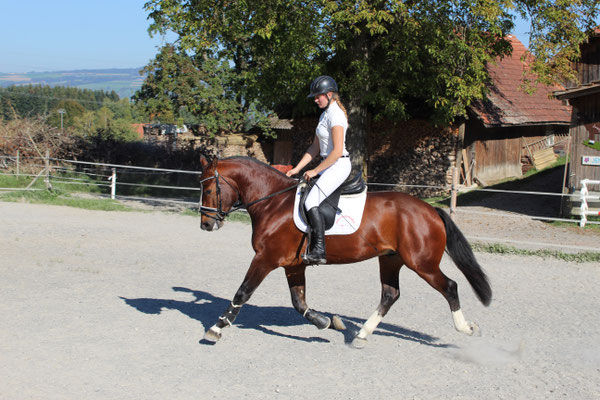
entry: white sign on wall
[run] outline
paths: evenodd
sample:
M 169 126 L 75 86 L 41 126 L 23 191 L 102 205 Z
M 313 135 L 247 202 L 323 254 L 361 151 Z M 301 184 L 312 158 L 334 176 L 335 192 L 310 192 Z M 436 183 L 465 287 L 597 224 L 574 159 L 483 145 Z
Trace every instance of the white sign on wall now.
M 600 156 L 584 156 L 586 155 L 582 156 L 582 165 L 589 165 L 596 166 L 600 166 Z

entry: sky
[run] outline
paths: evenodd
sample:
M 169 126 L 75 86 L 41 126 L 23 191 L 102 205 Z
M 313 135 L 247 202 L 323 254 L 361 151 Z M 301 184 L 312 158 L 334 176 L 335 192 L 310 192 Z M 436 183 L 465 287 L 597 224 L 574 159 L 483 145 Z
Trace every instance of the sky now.
M 143 67 L 153 58 L 158 49 L 164 42 L 160 36 L 151 38 L 147 32 L 150 22 L 147 18 L 148 14 L 143 8 L 146 0 L 0 0 L 0 38 L 0 73 L 16 73 L 84 69 L 127 68 Z
M 85 69 L 136 68 L 146 66 L 155 55 L 160 46 L 174 39 L 174 35 L 163 38 L 159 36 L 151 38 L 147 32 L 150 22 L 147 18 L 149 14 L 142 8 L 147 0 L 0 0 L 1 23 L 0 28 L 0 73 L 19 73 Z M 528 42 L 527 33 L 528 25 L 520 20 L 514 33 L 527 46 Z

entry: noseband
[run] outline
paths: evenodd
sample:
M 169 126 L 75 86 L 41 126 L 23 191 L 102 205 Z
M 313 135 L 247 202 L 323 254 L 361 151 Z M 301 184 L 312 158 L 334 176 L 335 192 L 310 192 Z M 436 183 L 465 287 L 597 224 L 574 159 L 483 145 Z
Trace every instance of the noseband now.
M 296 188 L 300 185 L 301 181 L 289 187 L 266 196 L 245 204 L 241 200 L 241 194 L 238 189 L 231 184 L 224 176 L 220 175 L 215 168 L 215 173 L 213 176 L 202 179 L 200 182 L 201 189 L 200 194 L 200 199 L 198 208 L 201 215 L 215 220 L 221 222 L 231 213 L 240 209 L 246 209 L 255 204 Z M 238 196 L 238 201 L 232 205 L 231 209 L 227 211 L 223 211 L 222 202 L 220 179 L 221 179 L 237 192 Z M 203 206 L 203 183 L 214 178 L 216 181 L 216 185 L 217 207 L 209 207 Z

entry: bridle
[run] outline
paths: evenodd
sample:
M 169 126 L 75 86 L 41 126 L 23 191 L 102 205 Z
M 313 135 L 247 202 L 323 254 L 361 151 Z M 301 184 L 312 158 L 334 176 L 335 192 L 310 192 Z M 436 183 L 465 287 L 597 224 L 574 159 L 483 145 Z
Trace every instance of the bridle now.
M 296 188 L 303 182 L 301 181 L 291 186 L 263 197 L 248 203 L 242 203 L 241 198 L 241 194 L 237 188 L 233 185 L 222 175 L 221 176 L 216 169 L 214 175 L 203 179 L 200 182 L 200 197 L 198 209 L 201 215 L 215 220 L 218 222 L 222 222 L 231 213 L 240 209 L 247 209 L 251 206 L 259 202 L 269 199 L 278 195 Z M 216 182 L 216 187 L 217 207 L 208 207 L 203 205 L 203 183 L 214 178 Z M 220 180 L 222 180 L 238 193 L 238 201 L 234 203 L 228 211 L 224 211 L 222 205 L 222 200 Z
M 236 206 L 240 201 L 236 202 L 230 210 L 224 211 L 222 207 L 222 202 L 220 178 L 238 193 L 238 201 L 240 198 L 240 194 L 238 190 L 222 176 L 221 176 L 215 168 L 215 173 L 213 176 L 205 178 L 200 181 L 200 197 L 198 209 L 201 215 L 215 220 L 221 222 L 232 212 L 242 208 L 242 206 Z M 203 205 L 203 197 L 204 191 L 203 186 L 205 181 L 216 179 L 216 187 L 217 207 L 208 207 Z

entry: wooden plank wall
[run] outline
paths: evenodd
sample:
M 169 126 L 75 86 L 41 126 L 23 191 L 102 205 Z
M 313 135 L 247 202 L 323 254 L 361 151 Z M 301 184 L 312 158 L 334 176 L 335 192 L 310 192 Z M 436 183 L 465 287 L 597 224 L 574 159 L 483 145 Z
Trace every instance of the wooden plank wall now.
M 478 140 L 474 143 L 475 147 L 475 176 L 489 184 L 509 177 L 517 177 L 521 175 L 521 137 L 498 137 L 493 139 L 483 140 Z
M 496 182 L 506 178 L 522 176 L 522 157 L 527 155 L 523 145 L 523 136 L 529 144 L 542 138 L 548 133 L 549 128 L 545 126 L 506 127 L 500 128 L 485 128 L 478 122 L 471 120 L 467 125 L 465 137 L 465 145 L 469 159 L 475 154 L 475 176 L 488 184 Z
M 582 142 L 586 140 L 593 140 L 600 141 L 600 94 L 596 94 L 575 99 L 572 100 L 576 116 L 574 124 L 571 128 L 572 141 L 571 146 L 571 161 L 569 187 L 573 190 L 578 190 L 581 186 L 579 181 L 586 178 L 593 180 L 600 180 L 600 166 L 586 166 L 582 165 L 582 156 L 600 156 L 600 151 L 591 148 L 583 145 Z
M 578 78 L 581 85 L 600 80 L 600 38 L 591 38 L 589 42 L 582 47 L 582 54 L 581 61 L 576 64 L 576 68 L 578 73 Z
M 578 82 L 566 82 L 562 85 L 567 89 L 576 87 L 579 85 L 583 85 L 600 80 L 600 37 L 591 37 L 589 41 L 581 45 L 582 55 L 580 61 L 572 64 L 577 73 Z

